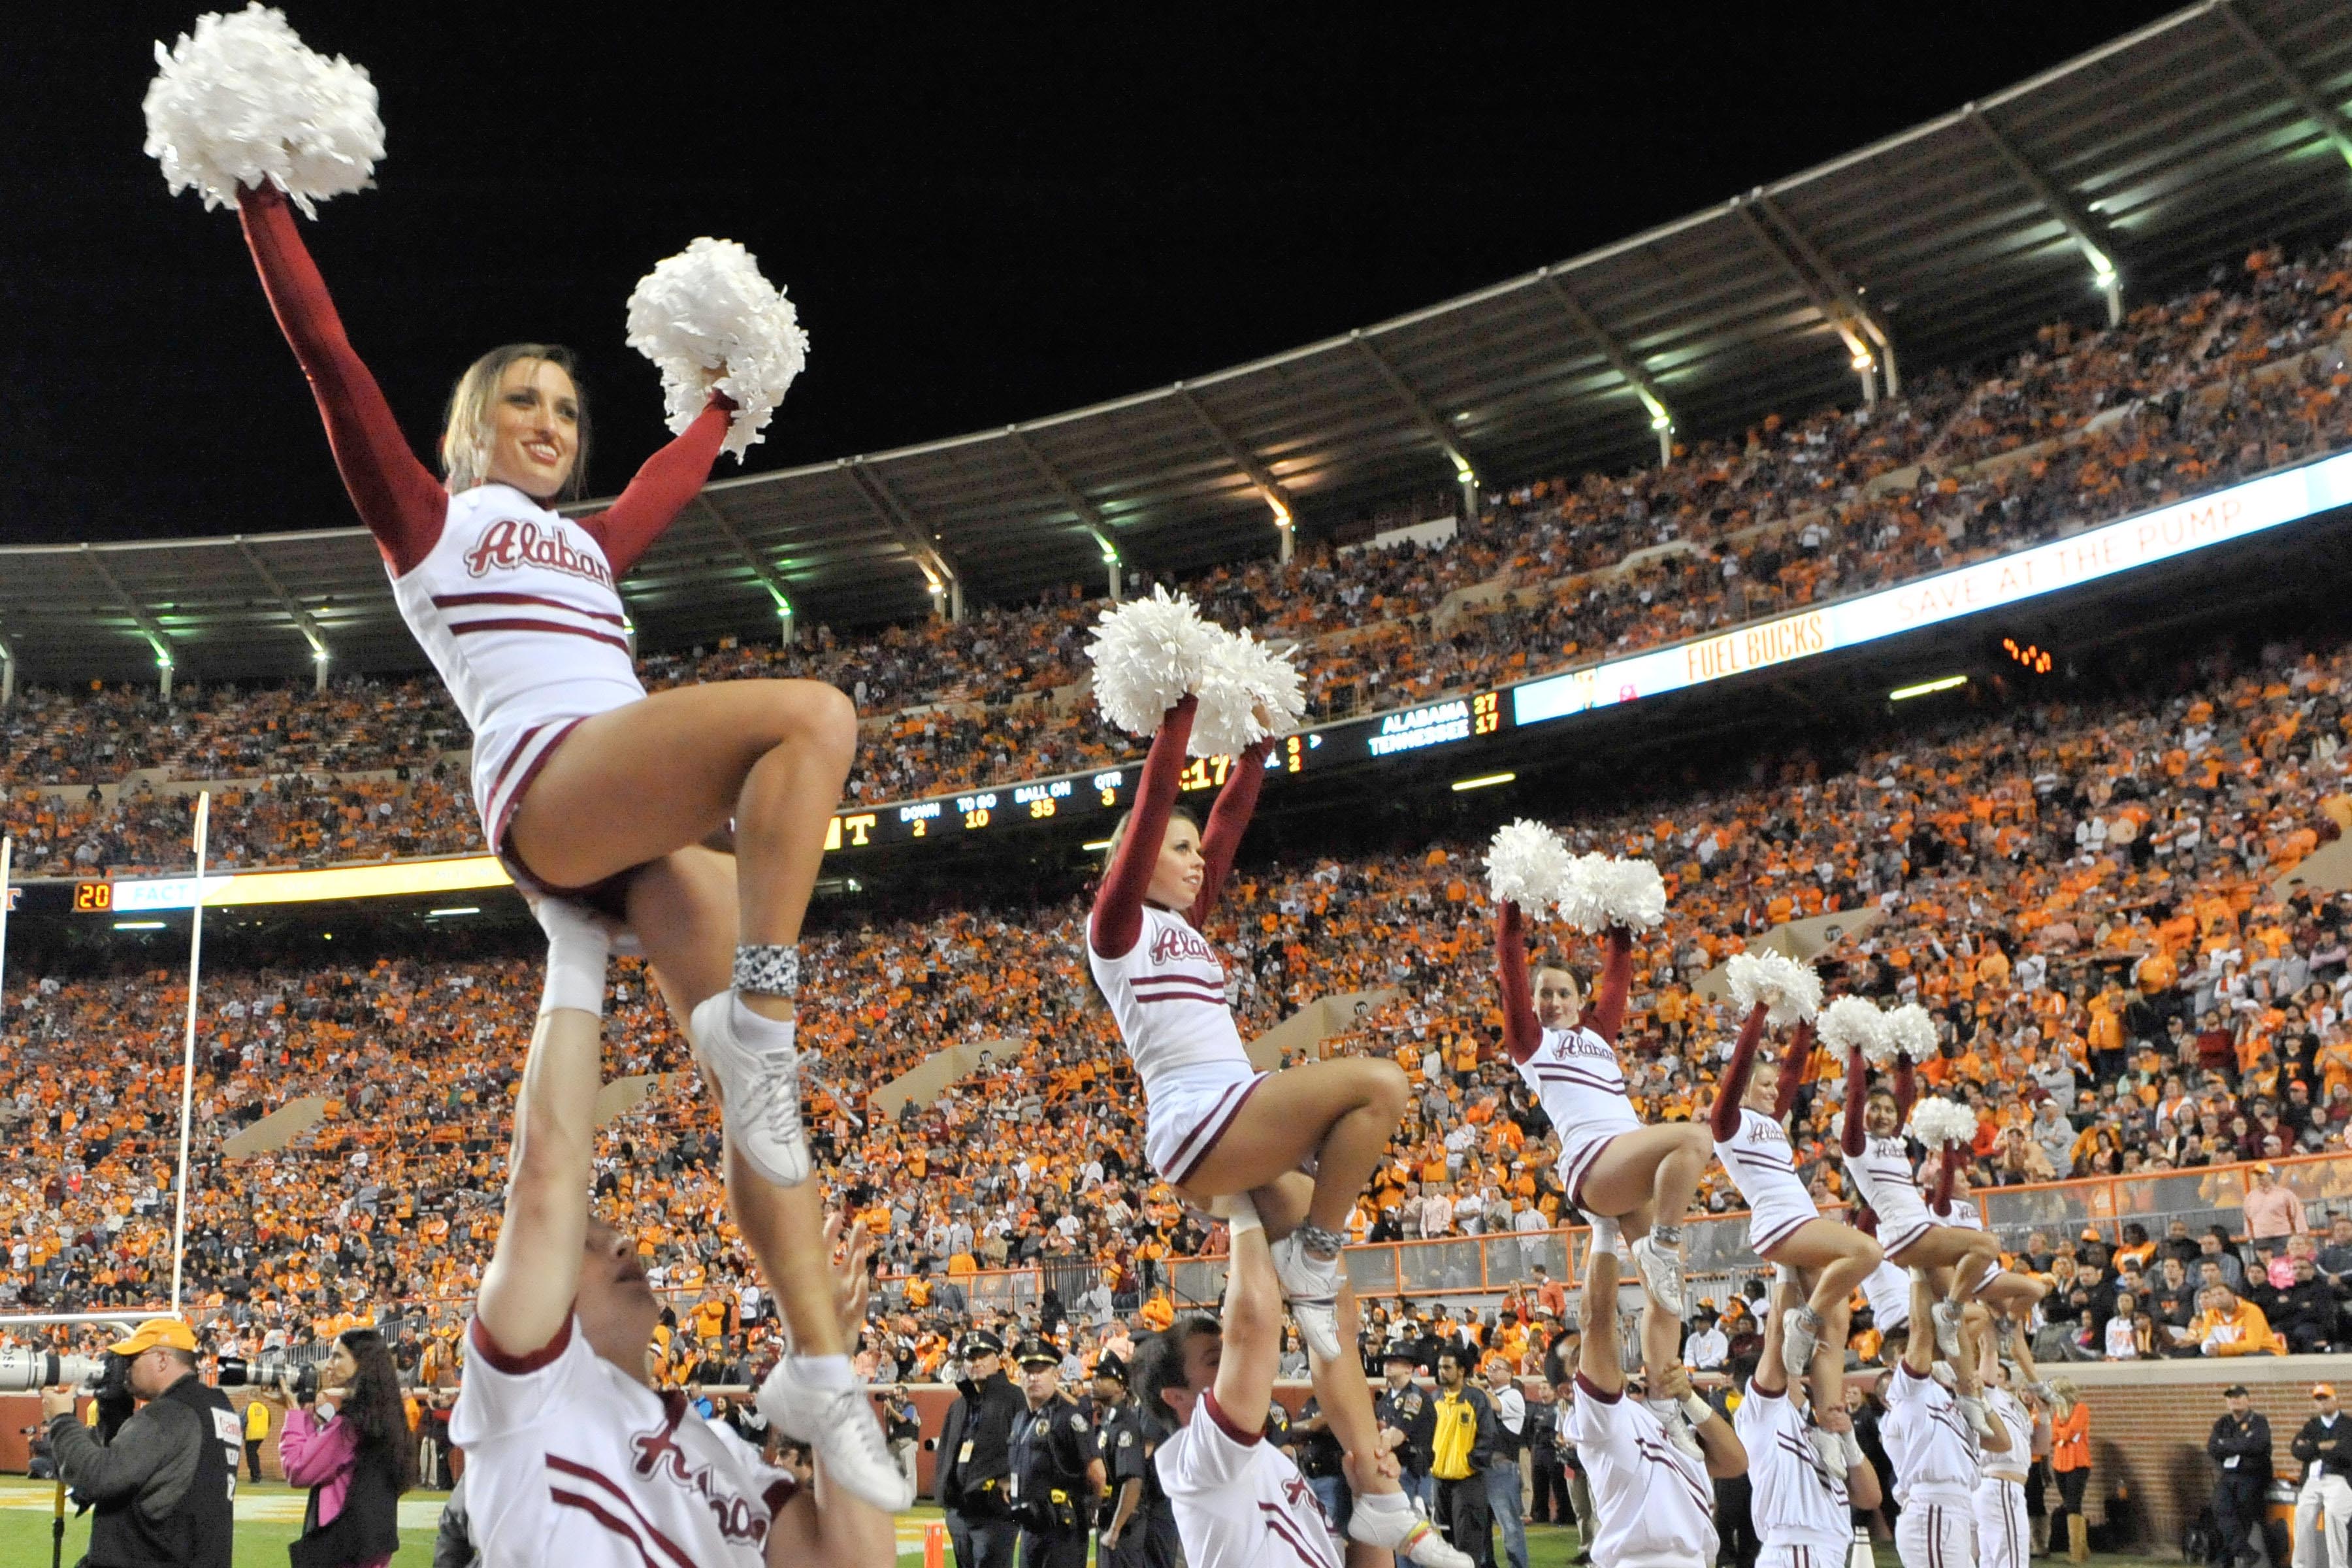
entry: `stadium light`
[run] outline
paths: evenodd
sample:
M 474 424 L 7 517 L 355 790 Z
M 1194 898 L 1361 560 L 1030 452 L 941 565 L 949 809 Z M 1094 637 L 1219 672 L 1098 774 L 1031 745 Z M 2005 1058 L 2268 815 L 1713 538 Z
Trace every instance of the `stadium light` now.
M 1453 782 L 1450 787 L 1455 794 L 1507 784 L 1516 781 L 1516 773 L 1507 771 L 1499 773 L 1463 779 Z
M 1889 700 L 1899 701 L 1953 689 L 1967 684 L 1969 678 L 1963 673 L 1895 689 L 1889 693 Z
M 1106 850 L 1110 847 L 1112 841 L 1108 838 L 1083 843 L 1080 847 L 1082 851 L 1096 852 Z
M 113 923 L 113 929 L 120 931 L 146 931 L 165 929 L 166 922 L 160 921 L 118 921 Z
M 476 915 L 481 912 L 479 906 L 461 906 L 437 909 L 428 910 L 425 918 L 430 919 L 452 918 Z

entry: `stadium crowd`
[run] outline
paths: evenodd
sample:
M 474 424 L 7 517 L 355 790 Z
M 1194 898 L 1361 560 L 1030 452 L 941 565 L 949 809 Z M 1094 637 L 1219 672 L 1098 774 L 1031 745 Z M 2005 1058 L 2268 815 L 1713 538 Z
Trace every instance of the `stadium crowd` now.
M 1578 846 L 1654 858 L 1673 891 L 1668 923 L 1641 945 L 1624 1047 L 1640 1110 L 1653 1120 L 1704 1115 L 1726 1019 L 1701 976 L 1767 929 L 1815 912 L 1876 910 L 1820 960 L 1843 989 L 1927 1003 L 1945 1041 L 1925 1078 L 1979 1108 L 1969 1184 L 1990 1190 L 2071 1175 L 2137 1174 L 2352 1148 L 2352 900 L 2270 887 L 2352 818 L 2343 752 L 2352 650 L 2274 647 L 2242 669 L 2217 650 L 2176 691 L 1970 717 L 1844 758 L 1783 755 L 1735 787 L 1668 789 L 1575 824 Z M 879 1237 L 885 1273 L 866 1361 L 877 1378 L 936 1374 L 960 1322 L 1031 1302 L 1106 1332 L 1172 1311 L 1171 1263 L 1214 1243 L 1139 1165 L 1136 1089 L 1078 960 L 1082 901 L 841 922 L 807 939 L 802 1037 L 824 1057 L 815 1118 L 828 1183 Z M 196 1301 L 238 1347 L 324 1335 L 355 1316 L 399 1314 L 421 1371 L 438 1377 L 493 1231 L 509 1097 L 531 1023 L 532 959 L 382 960 L 211 973 L 203 999 L 188 1249 Z M 1540 1232 L 1563 1215 L 1542 1118 L 1501 1053 L 1479 844 L 1445 842 L 1403 853 L 1242 868 L 1214 925 L 1244 1029 L 1255 1034 L 1321 994 L 1394 991 L 1317 1049 L 1392 1052 L 1415 1081 L 1414 1102 L 1353 1226 L 1365 1241 Z M 0 1133 L 25 1153 L 0 1186 L 0 1305 L 74 1309 L 152 1299 L 166 1276 L 182 984 L 172 973 L 129 971 L 18 984 L 0 1031 Z M 2244 1202 L 2252 1250 L 2176 1237 L 2035 1236 L 2020 1252 L 2060 1284 L 2045 1310 L 2055 1354 L 2236 1323 L 2305 1347 L 2338 1341 L 2351 1233 L 2320 1210 L 2333 1191 Z M 611 1076 L 667 1075 L 604 1130 L 598 1192 L 678 1301 L 676 1377 L 737 1366 L 766 1349 L 766 1319 L 719 1202 L 717 1122 L 669 1021 L 625 968 L 609 1026 Z M 945 1045 L 989 1053 L 940 1098 L 885 1115 L 864 1097 Z M 1546 1335 L 1531 1247 L 1507 1304 L 1455 1330 L 1538 1357 Z M 1801 1168 L 1825 1202 L 1843 1195 L 1828 1134 L 1832 1084 L 1800 1111 Z M 225 1139 L 315 1095 L 319 1120 L 268 1152 L 231 1154 Z M 2156 1246 L 2210 1251 L 2232 1302 L 2168 1286 Z M 1005 1293 L 1005 1267 L 1032 1268 L 1052 1301 Z M 1375 1333 L 1412 1336 L 1433 1326 L 1386 1305 Z M 2225 1182 L 2183 1206 L 2237 1208 Z M 1703 1197 L 1714 1211 L 1737 1202 L 1718 1173 Z
M 2057 324 L 1990 377 L 1934 374 L 1875 409 L 1767 420 L 1738 440 L 1693 442 L 1664 468 L 1538 482 L 1503 494 L 1442 544 L 1308 547 L 1292 563 L 1235 563 L 1182 583 L 1214 617 L 1298 641 L 1318 718 L 1388 707 L 1579 664 L 1940 570 L 2352 444 L 2343 333 L 2352 315 L 2352 240 L 2332 251 L 2294 259 L 2269 248 L 2104 332 Z M 53 875 L 142 872 L 185 862 L 186 805 L 151 780 L 247 779 L 216 801 L 215 860 L 225 866 L 305 864 L 460 851 L 474 846 L 470 814 L 450 807 L 463 725 L 430 678 L 338 679 L 323 696 L 296 686 L 220 686 L 166 700 L 147 689 L 26 689 L 0 712 L 0 805 L 24 870 Z M 1097 601 L 1071 589 L 1040 603 L 851 637 L 821 627 L 792 647 L 747 643 L 643 659 L 648 687 L 761 675 L 814 675 L 849 691 L 867 719 L 852 795 L 874 802 L 1087 768 L 1134 754 L 1076 695 Z

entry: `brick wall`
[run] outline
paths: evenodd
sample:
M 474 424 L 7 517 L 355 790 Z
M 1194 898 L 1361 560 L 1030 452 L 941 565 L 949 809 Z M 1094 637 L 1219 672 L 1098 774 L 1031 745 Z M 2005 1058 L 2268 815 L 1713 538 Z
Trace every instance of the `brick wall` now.
M 2214 1421 L 2226 1411 L 2221 1390 L 2242 1382 L 2272 1429 L 2275 1474 L 2292 1480 L 2300 1471 L 2287 1447 L 2314 1409 L 2308 1394 L 2314 1382 L 2327 1382 L 2352 1396 L 2352 1354 L 2121 1363 L 2054 1364 L 2042 1367 L 2045 1377 L 2072 1379 L 2091 1411 L 2090 1441 L 2094 1461 L 2084 1510 L 2091 1519 L 2116 1526 L 2115 1548 L 2174 1556 L 2183 1529 L 2210 1500 L 2214 1469 L 2203 1448 Z

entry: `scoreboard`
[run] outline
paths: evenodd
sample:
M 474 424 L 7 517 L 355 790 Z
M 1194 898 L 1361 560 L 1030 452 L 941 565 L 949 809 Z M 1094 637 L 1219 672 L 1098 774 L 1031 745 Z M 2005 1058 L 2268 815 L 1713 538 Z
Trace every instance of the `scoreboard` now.
M 826 850 L 841 851 L 982 834 L 1008 825 L 1103 817 L 1108 823 L 1130 807 L 1142 771 L 1139 761 L 1105 769 L 837 813 L 828 830 Z M 1268 786 L 1279 779 L 1451 747 L 1496 734 L 1511 723 L 1507 691 L 1492 689 L 1382 714 L 1319 726 L 1285 737 L 1267 763 Z M 1208 791 L 1223 786 L 1234 763 L 1230 756 L 1190 760 L 1179 779 L 1181 794 Z

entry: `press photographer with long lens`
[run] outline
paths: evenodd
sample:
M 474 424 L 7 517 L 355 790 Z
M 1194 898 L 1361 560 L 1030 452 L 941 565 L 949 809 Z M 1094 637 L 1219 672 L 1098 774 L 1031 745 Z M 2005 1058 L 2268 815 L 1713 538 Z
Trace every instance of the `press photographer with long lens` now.
M 48 1438 L 63 1480 L 93 1509 L 86 1568 L 230 1568 L 233 1537 L 233 1505 L 243 1426 L 226 1398 L 199 1377 L 193 1331 L 176 1319 L 152 1319 L 108 1349 L 121 1363 L 127 1390 L 139 1405 L 110 1436 L 82 1424 L 77 1414 L 78 1392 L 50 1389 L 41 1395 Z
M 390 1345 L 374 1329 L 352 1329 L 337 1337 L 310 1389 L 289 1377 L 259 1396 L 288 1410 L 278 1457 L 288 1484 L 310 1488 L 302 1534 L 289 1548 L 292 1568 L 383 1568 L 398 1548 L 398 1498 L 416 1485 L 416 1450 L 408 1432 L 400 1384 Z

